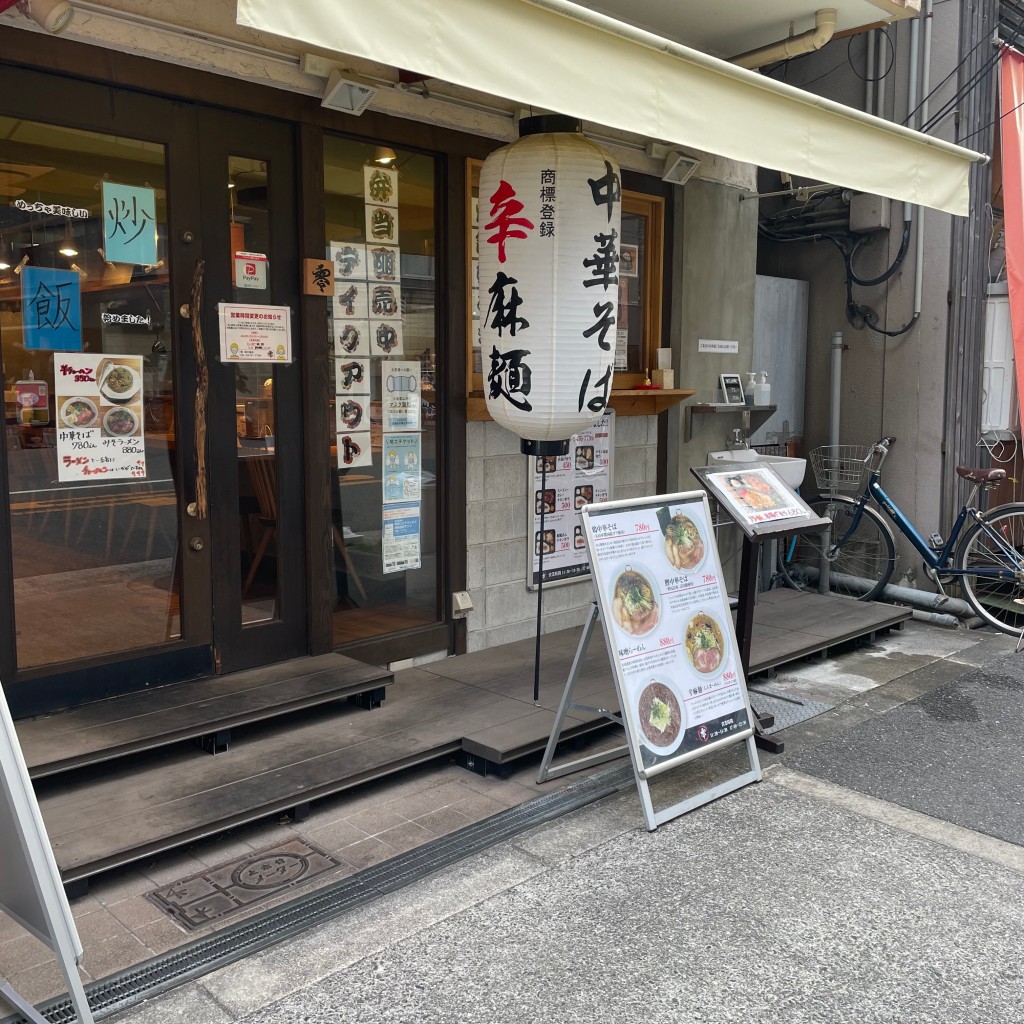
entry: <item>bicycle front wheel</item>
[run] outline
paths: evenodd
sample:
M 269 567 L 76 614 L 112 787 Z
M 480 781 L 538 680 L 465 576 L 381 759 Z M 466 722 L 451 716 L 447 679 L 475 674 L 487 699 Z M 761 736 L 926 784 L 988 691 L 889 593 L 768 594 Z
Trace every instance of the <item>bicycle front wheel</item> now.
M 859 503 L 843 495 L 808 503 L 815 515 L 832 520 L 829 544 L 842 543 L 834 558 L 829 563 L 829 593 L 864 600 L 874 600 L 888 583 L 895 569 L 896 559 L 894 540 L 887 524 L 875 510 L 865 506 L 855 530 L 849 533 Z M 795 547 L 789 555 L 780 559 L 780 568 L 791 585 L 799 589 L 818 591 L 819 572 L 824 560 L 821 533 L 809 533 L 798 535 Z M 788 552 L 788 546 L 783 545 L 783 550 Z
M 977 524 L 964 536 L 957 550 L 955 567 L 963 573 L 960 579 L 964 597 L 982 619 L 1000 631 L 1019 637 L 1024 627 L 1024 504 L 1012 504 L 1000 508 L 985 516 L 985 525 Z M 990 572 L 1003 571 L 1003 578 L 980 574 L 984 570 Z

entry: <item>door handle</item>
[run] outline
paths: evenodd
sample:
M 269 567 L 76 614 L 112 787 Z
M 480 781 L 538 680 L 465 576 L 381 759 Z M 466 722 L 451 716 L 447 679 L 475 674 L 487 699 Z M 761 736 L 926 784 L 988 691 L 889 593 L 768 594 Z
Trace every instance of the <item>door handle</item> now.
M 204 550 L 204 541 L 199 537 L 192 537 L 189 541 L 189 548 L 194 551 L 198 552 Z
M 205 260 L 198 260 L 195 265 L 192 282 L 189 309 L 191 323 L 196 371 L 196 393 L 194 411 L 195 457 L 196 468 L 194 514 L 190 509 L 189 514 L 202 520 L 208 517 L 208 504 L 206 458 L 208 375 L 202 324 L 202 304 Z

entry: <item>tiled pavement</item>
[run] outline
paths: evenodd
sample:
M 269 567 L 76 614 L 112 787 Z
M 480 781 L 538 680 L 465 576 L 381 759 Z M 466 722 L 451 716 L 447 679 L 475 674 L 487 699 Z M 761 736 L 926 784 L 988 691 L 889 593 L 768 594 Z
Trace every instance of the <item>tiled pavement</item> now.
M 238 922 L 242 914 L 187 933 L 145 897 L 158 887 L 299 836 L 332 854 L 343 866 L 252 908 L 253 915 L 539 795 L 562 788 L 578 776 L 536 786 L 537 757 L 526 760 L 509 778 L 479 777 L 451 763 L 424 766 L 315 803 L 307 820 L 295 824 L 287 817 L 238 829 L 93 880 L 88 895 L 71 902 L 85 952 L 85 980 L 101 978 Z M 807 662 L 781 671 L 767 686 L 843 706 L 828 714 L 861 717 L 869 712 L 868 690 L 906 678 L 923 669 L 936 678 L 1013 650 L 1008 638 L 977 632 L 947 631 L 911 622 L 902 633 L 895 633 L 861 649 L 824 661 Z M 65 987 L 49 950 L 7 918 L 0 915 L 0 972 L 25 997 L 36 1003 L 60 994 Z M 587 751 L 621 742 L 614 730 L 593 740 Z M 873 713 L 884 711 L 888 704 L 878 701 Z

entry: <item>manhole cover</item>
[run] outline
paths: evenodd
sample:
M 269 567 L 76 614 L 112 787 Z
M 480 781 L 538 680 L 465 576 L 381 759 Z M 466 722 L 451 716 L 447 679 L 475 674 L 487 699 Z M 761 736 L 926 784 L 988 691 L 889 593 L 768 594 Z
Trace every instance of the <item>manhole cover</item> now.
M 193 930 L 262 902 L 290 887 L 302 884 L 339 867 L 342 863 L 304 840 L 295 839 L 278 847 L 248 854 L 235 860 L 160 888 L 148 894 L 149 899 L 163 911 L 188 930 Z

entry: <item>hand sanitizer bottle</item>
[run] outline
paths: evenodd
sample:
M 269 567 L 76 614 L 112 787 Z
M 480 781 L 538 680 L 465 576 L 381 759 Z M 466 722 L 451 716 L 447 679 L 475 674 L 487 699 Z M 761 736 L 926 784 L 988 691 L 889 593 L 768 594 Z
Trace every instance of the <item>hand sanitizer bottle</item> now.
M 744 386 L 744 397 L 745 403 L 748 407 L 755 405 L 755 386 L 756 372 L 749 372 L 747 375 L 747 380 Z
M 771 387 L 768 380 L 766 371 L 762 371 L 758 382 L 755 386 L 754 393 L 754 404 L 757 406 L 766 406 L 770 405 Z

